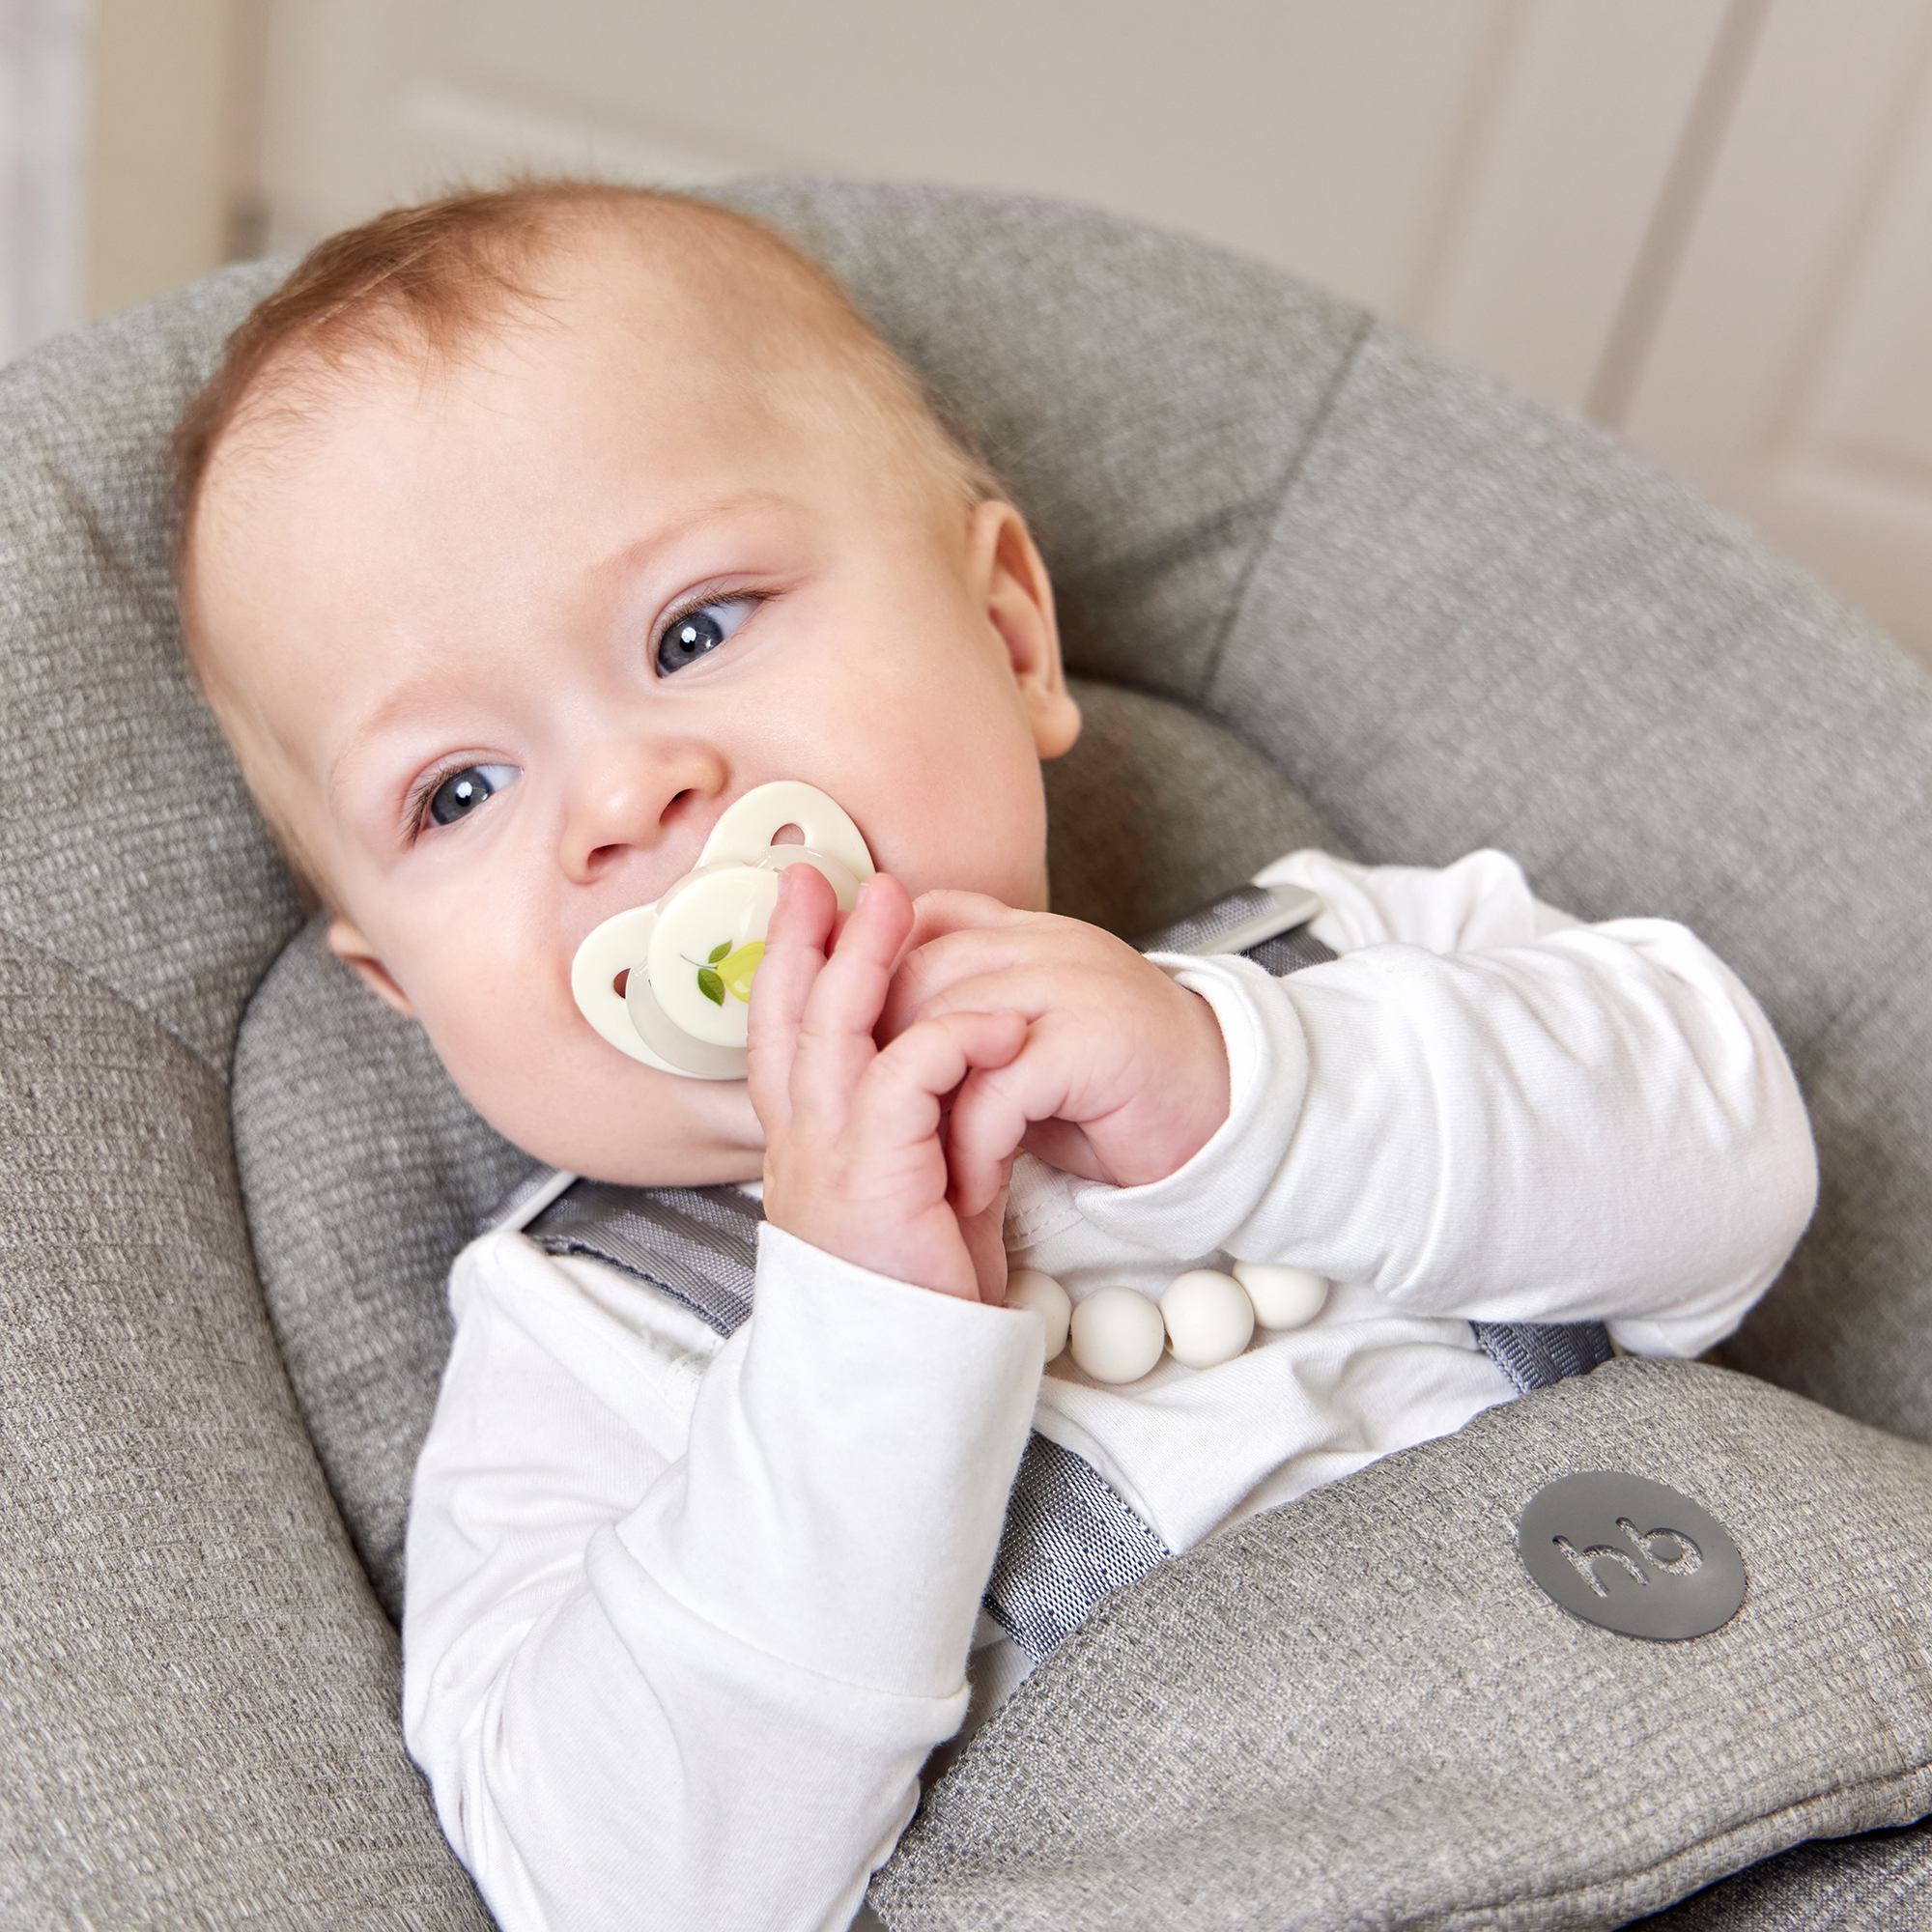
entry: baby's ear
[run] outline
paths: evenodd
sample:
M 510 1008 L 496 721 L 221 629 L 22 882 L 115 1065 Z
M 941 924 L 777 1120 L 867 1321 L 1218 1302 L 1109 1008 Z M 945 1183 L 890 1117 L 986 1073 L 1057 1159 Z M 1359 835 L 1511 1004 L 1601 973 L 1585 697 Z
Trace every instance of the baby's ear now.
M 1076 742 L 1081 726 L 1080 713 L 1066 686 L 1062 661 L 1052 588 L 1048 573 L 1021 515 L 1010 503 L 995 499 L 976 504 L 968 519 L 968 559 L 976 593 L 983 597 L 988 619 L 1006 646 L 1009 662 L 1031 721 L 1037 754 L 1043 758 L 1059 757 Z
M 355 923 L 339 915 L 330 922 L 327 938 L 328 947 L 335 956 L 357 973 L 377 995 L 403 1016 L 414 1020 L 416 1016 L 411 1002 Z

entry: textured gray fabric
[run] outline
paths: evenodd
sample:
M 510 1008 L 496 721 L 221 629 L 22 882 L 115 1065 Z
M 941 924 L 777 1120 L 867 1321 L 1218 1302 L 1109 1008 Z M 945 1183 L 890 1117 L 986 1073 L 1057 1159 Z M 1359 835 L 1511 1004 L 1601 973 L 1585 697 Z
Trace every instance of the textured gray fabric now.
M 640 1277 L 726 1339 L 751 1317 L 755 1274 L 757 1232 L 763 1209 L 732 1186 L 643 1190 L 582 1180 L 528 1224 L 525 1233 L 543 1250 L 554 1255 L 585 1254 L 605 1260 Z
M 0 1925 L 28 1927 L 461 1928 L 488 1923 L 441 1836 L 397 1729 L 398 1650 L 331 1507 L 265 1322 L 239 1210 L 221 1083 L 197 1056 L 123 1000 L 13 937 L 0 939 Z
M 1337 957 L 1335 952 L 1310 937 L 1305 929 L 1312 917 L 1306 896 L 1296 888 L 1276 889 L 1248 883 L 1221 895 L 1169 925 L 1138 938 L 1135 942 L 1144 952 L 1173 952 L 1199 955 L 1231 951 L 1253 954 L 1262 947 L 1293 936 L 1296 949 L 1311 954 L 1302 964 L 1324 963 Z
M 444 1292 L 449 1262 L 527 1160 L 483 1124 L 442 1071 L 417 1027 L 397 1017 L 327 954 L 317 925 L 289 946 L 252 1001 L 236 1053 L 233 1099 L 242 1186 L 265 1293 L 291 1378 L 329 1482 L 384 1607 L 400 1617 L 408 1491 L 451 1337 Z M 1047 768 L 1055 905 L 1126 933 L 1145 927 L 1245 876 L 1284 849 L 1323 840 L 1326 829 L 1270 766 L 1226 733 L 1167 701 L 1083 682 L 1078 689 L 1088 725 L 1072 753 Z
M 310 1435 L 377 1594 L 391 1618 L 400 1621 L 407 1501 L 414 1462 L 426 1435 L 452 1333 L 444 1287 L 450 1264 L 483 1216 L 530 1162 L 485 1124 L 457 1092 L 417 1026 L 393 1012 L 327 952 L 319 920 L 284 952 L 251 1002 L 236 1046 L 232 1099 L 242 1193 L 270 1318 Z
M 1612 1359 L 1613 1351 L 1606 1326 L 1600 1322 L 1556 1324 L 1476 1322 L 1470 1324 L 1479 1347 L 1494 1361 L 1520 1394 L 1544 1387 L 1574 1375 L 1585 1374 Z
M 239 270 L 35 354 L 0 375 L 0 1349 L 6 1359 L 0 1582 L 0 1921 L 10 1925 L 460 1926 L 486 1922 L 396 1733 L 396 1643 L 343 1536 L 264 1323 L 229 1152 L 224 1084 L 242 1005 L 300 918 L 294 890 L 182 668 L 167 583 L 166 434 L 231 327 L 279 270 Z
M 1108 1594 L 1135 1580 L 1171 1556 L 1168 1547 L 1088 1462 L 1037 1431 L 1023 1453 L 983 1602 L 984 1610 L 1035 1660 L 1044 1657 L 1070 1635 Z
M 216 275 L 175 298 L 58 341 L 0 372 L 0 923 L 127 997 L 222 1072 L 244 1001 L 301 919 L 294 889 L 182 664 L 168 577 L 170 535 L 164 451 L 174 421 L 210 368 L 225 332 L 279 276 L 276 267 L 260 265 Z
M 1593 919 L 1639 912 L 1684 919 L 1719 949 L 1759 995 L 1791 1052 L 1813 1114 L 1823 1172 L 1822 1208 L 1796 1262 L 1727 1350 L 1727 1360 L 1882 1426 L 1932 1437 L 1932 678 L 1738 526 L 1604 439 L 1378 331 L 1365 341 L 1280 509 L 1212 677 L 1192 695 L 1281 763 L 1364 855 L 1437 864 L 1484 842 L 1511 850 L 1546 897 Z
M 1243 882 L 1267 862 L 1302 845 L 1346 852 L 1337 836 L 1276 769 L 1227 731 L 1183 707 L 1116 687 L 1074 679 L 1084 728 L 1071 753 L 1043 767 L 1049 814 L 1049 854 L 1053 910 L 1101 925 L 1130 940 L 1167 923 Z
M 1640 1921 L 1648 1932 L 1919 1932 L 1932 1923 L 1932 1826 L 1923 1825 L 1846 1839 L 1802 1845 L 1696 1894 L 1665 1912 Z
M 1932 1807 L 1932 1453 L 1723 1370 L 1628 1360 L 1486 1412 L 1456 1435 L 1399 1454 L 1179 1556 L 1100 1607 L 962 1751 L 874 1886 L 872 1902 L 895 1932 L 972 1927 L 1084 1932 L 1086 1928 L 1577 1927 L 1618 1924 L 1807 1836 L 1900 1824 Z M 1724 1629 L 1692 1643 L 1642 1643 L 1569 1618 L 1529 1581 L 1513 1548 L 1516 1516 L 1544 1482 L 1604 1466 L 1675 1486 L 1713 1511 L 1735 1535 L 1750 1574 L 1746 1606 Z

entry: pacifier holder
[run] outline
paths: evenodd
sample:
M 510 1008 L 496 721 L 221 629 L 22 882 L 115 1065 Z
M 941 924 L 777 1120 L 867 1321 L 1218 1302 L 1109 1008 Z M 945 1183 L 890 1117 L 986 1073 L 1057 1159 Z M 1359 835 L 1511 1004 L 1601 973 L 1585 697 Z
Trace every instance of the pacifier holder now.
M 712 829 L 695 867 L 651 904 L 616 914 L 585 936 L 572 961 L 572 994 L 589 1025 L 620 1052 L 662 1070 L 699 1079 L 731 1080 L 746 1077 L 750 985 L 759 964 L 782 869 L 807 864 L 828 878 L 842 912 L 853 910 L 860 882 L 876 870 L 867 847 L 851 818 L 829 796 L 801 781 L 778 781 L 748 791 L 725 810 Z M 777 844 L 779 834 L 795 826 L 804 842 Z

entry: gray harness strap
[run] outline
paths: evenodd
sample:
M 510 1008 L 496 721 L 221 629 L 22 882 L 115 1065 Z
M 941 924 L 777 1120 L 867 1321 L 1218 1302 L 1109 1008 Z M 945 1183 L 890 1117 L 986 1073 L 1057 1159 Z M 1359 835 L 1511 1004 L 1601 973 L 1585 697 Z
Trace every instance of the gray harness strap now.
M 1602 1322 L 1552 1324 L 1470 1322 L 1477 1343 L 1522 1394 L 1574 1376 L 1588 1373 L 1611 1360 L 1614 1354 L 1607 1329 Z
M 728 1338 L 752 1314 L 758 1205 L 731 1187 L 636 1189 L 568 1179 L 543 1167 L 520 1183 L 485 1221 L 485 1228 L 519 1226 L 546 1253 L 596 1257 L 644 1281 Z M 1144 1576 L 1172 1554 L 1158 1536 L 1085 1460 L 1035 1431 L 1021 1459 L 983 1607 L 1037 1661 L 1073 1633 L 1105 1596 Z M 1307 932 L 1303 895 L 1246 886 L 1142 943 L 1142 950 L 1211 954 L 1229 940 L 1277 978 L 1338 956 Z M 1613 1353 L 1603 1324 L 1471 1323 L 1477 1342 L 1521 1393 L 1598 1367 Z
M 1036 1430 L 1022 1457 L 982 1607 L 1037 1661 L 1072 1634 L 1106 1595 L 1137 1579 L 1170 1557 L 1172 1551 L 1087 1462 Z
M 605 1260 L 647 1282 L 696 1316 L 721 1336 L 728 1338 L 752 1314 L 756 1232 L 763 1215 L 758 1204 L 733 1187 L 638 1189 L 580 1180 L 541 1212 L 525 1231 L 537 1245 L 553 1255 L 582 1254 Z

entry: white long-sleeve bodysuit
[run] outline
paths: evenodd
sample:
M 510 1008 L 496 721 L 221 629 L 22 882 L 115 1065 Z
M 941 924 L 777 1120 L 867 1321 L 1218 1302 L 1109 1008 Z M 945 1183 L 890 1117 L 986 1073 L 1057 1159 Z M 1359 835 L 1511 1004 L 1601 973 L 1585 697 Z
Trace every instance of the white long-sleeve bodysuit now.
M 1514 1391 L 1474 1341 L 1467 1322 L 1604 1321 L 1629 1350 L 1690 1356 L 1728 1333 L 1775 1275 L 1811 1212 L 1816 1168 L 1802 1099 L 1771 1027 L 1738 979 L 1682 926 L 1638 919 L 1585 928 L 1536 903 L 1512 862 L 1482 852 L 1443 871 L 1359 867 L 1302 852 L 1261 875 L 1312 887 L 1328 907 L 1314 932 L 1344 956 L 1278 982 L 1247 960 L 1162 960 L 1215 1009 L 1230 1053 L 1232 1112 L 1208 1145 L 1168 1179 L 1127 1190 L 1076 1180 L 1022 1155 L 1007 1222 L 1012 1262 L 1052 1272 L 1075 1299 L 1109 1282 L 1158 1293 L 1182 1266 L 1247 1259 L 1303 1265 L 1337 1283 L 1319 1318 L 1208 1372 L 1164 1363 L 1125 1389 L 1091 1383 L 1064 1357 L 1042 1380 L 1038 1318 L 924 1293 L 840 1262 L 767 1225 L 760 1233 L 753 1317 L 728 1342 L 642 1283 L 593 1261 L 550 1258 L 514 1232 L 473 1242 L 451 1273 L 456 1337 L 412 1497 L 405 1628 L 405 1726 L 448 1834 L 506 1932 L 542 1927 L 844 1928 L 911 1815 L 929 1750 L 1010 1691 L 1026 1661 L 978 1610 L 1018 1459 L 1033 1426 L 1086 1458 L 1174 1549 L 1400 1448 L 1450 1432 Z

